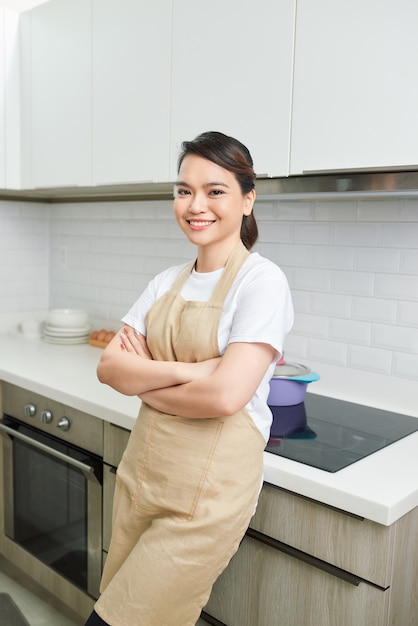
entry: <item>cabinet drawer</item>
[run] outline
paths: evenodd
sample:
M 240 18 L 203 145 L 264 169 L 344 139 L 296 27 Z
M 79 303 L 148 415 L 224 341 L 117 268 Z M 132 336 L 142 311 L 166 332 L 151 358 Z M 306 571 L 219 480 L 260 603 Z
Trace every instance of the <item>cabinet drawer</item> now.
M 256 513 L 251 522 L 250 527 L 306 553 L 316 557 L 384 588 L 390 584 L 395 528 L 381 525 L 332 508 L 265 483 L 261 492 Z
M 389 589 L 384 591 L 361 581 L 357 586 L 302 562 L 277 550 L 271 548 L 251 538 L 245 537 L 238 551 L 214 585 L 210 599 L 204 610 L 227 626 L 337 626 L 381 626 L 387 623 L 389 600 Z
M 104 422 L 104 433 L 103 454 L 104 462 L 115 467 L 117 467 L 122 457 L 122 455 L 125 449 L 130 435 L 130 431 L 124 428 L 115 425 L 109 422 Z

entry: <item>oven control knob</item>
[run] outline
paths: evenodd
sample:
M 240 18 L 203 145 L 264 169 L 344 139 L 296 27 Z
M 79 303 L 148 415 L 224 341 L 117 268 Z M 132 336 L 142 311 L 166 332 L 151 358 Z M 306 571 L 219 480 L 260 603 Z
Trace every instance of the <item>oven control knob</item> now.
M 68 431 L 70 427 L 71 423 L 69 419 L 65 416 L 62 416 L 58 422 L 57 427 L 64 431 Z
M 52 422 L 52 416 L 53 418 L 51 411 L 47 410 L 43 410 L 41 413 L 40 420 L 43 424 L 44 423 L 48 424 Z
M 32 403 L 25 405 L 24 410 L 24 412 L 25 416 L 29 417 L 33 417 L 36 413 L 36 406 L 33 404 Z

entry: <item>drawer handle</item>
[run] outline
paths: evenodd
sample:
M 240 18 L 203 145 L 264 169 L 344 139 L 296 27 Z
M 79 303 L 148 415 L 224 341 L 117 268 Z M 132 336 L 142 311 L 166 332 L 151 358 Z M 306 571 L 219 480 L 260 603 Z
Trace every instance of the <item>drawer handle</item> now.
M 248 528 L 246 534 L 249 537 L 264 544 L 321 570 L 338 578 L 355 586 L 358 586 L 362 582 L 369 582 L 329 563 L 295 548 L 251 528 Z
M 220 621 L 204 611 L 202 611 L 200 616 L 200 620 L 201 619 L 212 626 L 227 626 L 225 623 Z

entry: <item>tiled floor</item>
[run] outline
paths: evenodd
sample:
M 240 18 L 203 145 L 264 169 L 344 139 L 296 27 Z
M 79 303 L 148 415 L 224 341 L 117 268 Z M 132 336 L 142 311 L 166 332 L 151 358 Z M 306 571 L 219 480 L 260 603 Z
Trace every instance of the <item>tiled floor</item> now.
M 74 620 L 69 617 L 69 612 L 56 601 L 33 584 L 26 580 L 24 576 L 14 569 L 6 562 L 0 558 L 0 592 L 9 593 L 31 626 L 80 626 L 84 624 L 84 620 Z M 5 623 L 0 626 L 7 626 Z

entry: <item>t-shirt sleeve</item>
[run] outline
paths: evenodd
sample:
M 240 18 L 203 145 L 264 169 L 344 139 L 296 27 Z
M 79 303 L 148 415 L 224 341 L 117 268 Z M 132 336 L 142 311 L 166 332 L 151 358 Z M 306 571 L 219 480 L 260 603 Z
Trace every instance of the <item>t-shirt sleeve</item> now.
M 146 337 L 146 326 L 145 322 L 147 313 L 155 300 L 155 286 L 152 280 L 147 287 L 125 316 L 122 317 L 122 322 L 130 326 Z
M 283 345 L 285 337 L 292 327 L 294 316 L 292 300 L 288 283 L 285 275 L 277 266 L 271 265 L 268 272 L 258 272 L 245 285 L 237 296 L 238 300 L 233 320 L 228 343 L 241 342 L 249 342 L 268 343 L 276 350 L 276 354 L 283 352 Z
M 175 280 L 184 270 L 188 263 L 182 265 L 170 267 L 156 276 L 150 281 L 145 289 L 137 300 L 129 310 L 126 315 L 122 317 L 122 322 L 127 324 L 133 327 L 140 333 L 146 336 L 146 317 L 148 312 L 151 307 L 166 291 L 170 289 Z

